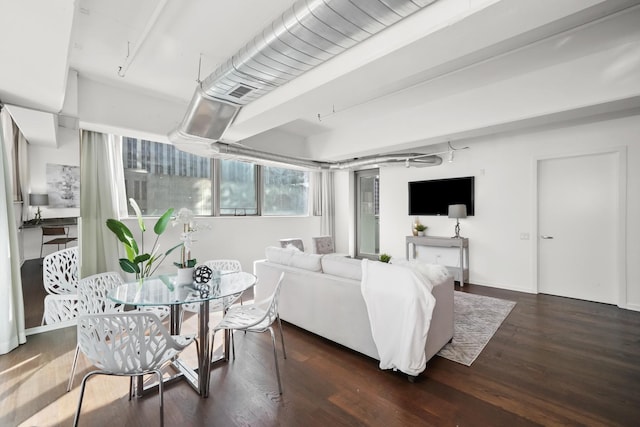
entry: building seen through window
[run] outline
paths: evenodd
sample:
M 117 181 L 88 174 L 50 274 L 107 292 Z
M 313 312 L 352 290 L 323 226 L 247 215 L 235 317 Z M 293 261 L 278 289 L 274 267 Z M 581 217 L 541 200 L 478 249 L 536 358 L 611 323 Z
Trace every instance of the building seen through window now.
M 263 196 L 262 215 L 293 215 L 308 214 L 309 175 L 307 172 L 267 166 L 262 167 L 263 185 Z
M 235 216 L 254 215 L 307 215 L 309 199 L 309 172 L 283 168 L 262 166 L 247 162 L 232 160 L 215 160 L 178 150 L 173 145 L 127 137 L 123 137 L 122 147 L 126 193 L 128 198 L 134 198 L 145 216 L 159 216 L 170 207 L 177 209 L 184 207 L 191 209 L 196 215 L 209 216 L 214 214 Z M 219 193 L 217 214 L 214 210 L 215 191 Z M 214 179 L 214 167 L 218 167 L 217 179 Z M 135 215 L 130 205 L 128 214 Z
M 256 215 L 258 212 L 257 194 L 256 165 L 250 163 L 232 160 L 220 160 L 220 215 Z
M 184 207 L 191 209 L 196 215 L 211 215 L 213 210 L 212 198 L 213 190 L 213 160 L 177 150 L 173 145 L 137 139 L 128 137 L 123 137 L 123 156 L 126 192 L 128 198 L 135 198 L 144 216 L 153 216 L 160 215 L 170 207 L 177 209 Z M 128 214 L 135 215 L 130 205 Z

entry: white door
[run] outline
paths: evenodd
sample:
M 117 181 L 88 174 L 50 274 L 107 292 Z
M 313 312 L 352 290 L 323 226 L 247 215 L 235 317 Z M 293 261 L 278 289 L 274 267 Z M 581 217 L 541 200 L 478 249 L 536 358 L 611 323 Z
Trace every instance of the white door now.
M 599 153 L 590 155 L 540 160 L 538 166 L 538 292 L 605 303 L 616 303 L 620 277 L 618 269 L 618 232 L 619 210 L 618 153 Z

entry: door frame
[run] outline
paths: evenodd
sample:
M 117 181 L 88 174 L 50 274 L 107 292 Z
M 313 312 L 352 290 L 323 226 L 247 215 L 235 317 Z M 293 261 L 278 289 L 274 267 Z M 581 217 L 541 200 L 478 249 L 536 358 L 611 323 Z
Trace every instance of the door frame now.
M 359 176 L 377 176 L 379 181 L 380 172 L 379 168 L 368 168 L 354 171 L 353 173 L 354 179 L 354 256 L 360 259 L 365 258 L 374 260 L 378 260 L 378 254 L 365 254 L 361 253 L 360 235 L 361 231 L 360 227 L 361 223 L 359 216 L 361 207 L 359 200 L 360 194 L 360 185 Z M 380 232 L 378 228 L 378 239 Z
M 533 263 L 532 267 L 533 275 L 533 283 L 535 287 L 535 293 L 539 294 L 539 262 L 540 240 L 539 219 L 538 215 L 539 209 L 538 178 L 539 166 L 542 161 L 592 155 L 613 154 L 617 155 L 618 189 L 618 210 L 617 215 L 618 223 L 616 240 L 617 244 L 617 265 L 619 281 L 617 291 L 617 306 L 621 308 L 627 308 L 627 227 L 626 223 L 627 213 L 627 146 L 615 146 L 613 147 L 604 147 L 553 155 L 535 157 L 532 164 L 533 174 L 533 204 L 533 223 L 532 230 L 534 230 L 532 242 Z

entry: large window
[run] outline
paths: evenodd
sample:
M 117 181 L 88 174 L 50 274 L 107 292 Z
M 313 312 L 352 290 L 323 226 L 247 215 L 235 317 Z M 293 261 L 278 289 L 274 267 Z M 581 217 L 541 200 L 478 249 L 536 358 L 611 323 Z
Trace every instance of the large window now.
M 128 198 L 134 198 L 145 216 L 159 216 L 170 207 L 177 209 L 184 207 L 191 209 L 196 215 L 207 216 L 216 214 L 236 216 L 253 215 L 307 215 L 309 195 L 309 172 L 283 168 L 262 166 L 251 163 L 233 160 L 216 160 L 180 151 L 171 145 L 128 137 L 123 137 L 123 158 L 126 192 Z M 129 205 L 129 215 L 135 214 Z M 218 204 L 214 211 L 214 199 Z
M 258 212 L 257 198 L 256 165 L 244 162 L 232 160 L 221 160 L 219 164 L 220 166 L 220 182 L 219 186 L 220 190 L 220 215 L 256 215 Z
M 153 216 L 162 214 L 169 207 L 179 208 L 186 207 L 190 209 L 197 215 L 211 215 L 213 210 L 212 198 L 213 190 L 213 170 L 212 159 L 202 157 L 177 150 L 174 146 L 155 142 L 123 137 L 123 156 L 126 192 L 128 198 L 134 198 L 142 210 L 143 215 Z M 129 205 L 129 215 L 135 214 Z
M 309 174 L 306 172 L 274 167 L 262 166 L 263 181 L 263 196 L 262 215 L 304 215 L 308 214 Z

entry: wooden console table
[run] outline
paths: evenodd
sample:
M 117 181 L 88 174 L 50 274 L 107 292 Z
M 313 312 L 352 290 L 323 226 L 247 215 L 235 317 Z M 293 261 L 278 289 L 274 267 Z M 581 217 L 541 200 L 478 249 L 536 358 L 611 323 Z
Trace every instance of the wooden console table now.
M 453 275 L 455 280 L 459 282 L 462 287 L 469 279 L 469 238 L 455 238 L 431 236 L 406 236 L 406 260 L 415 259 L 416 255 L 416 246 L 440 247 L 455 248 L 459 249 L 459 267 L 447 266 L 447 267 Z M 410 251 L 410 245 L 413 245 L 411 253 Z

